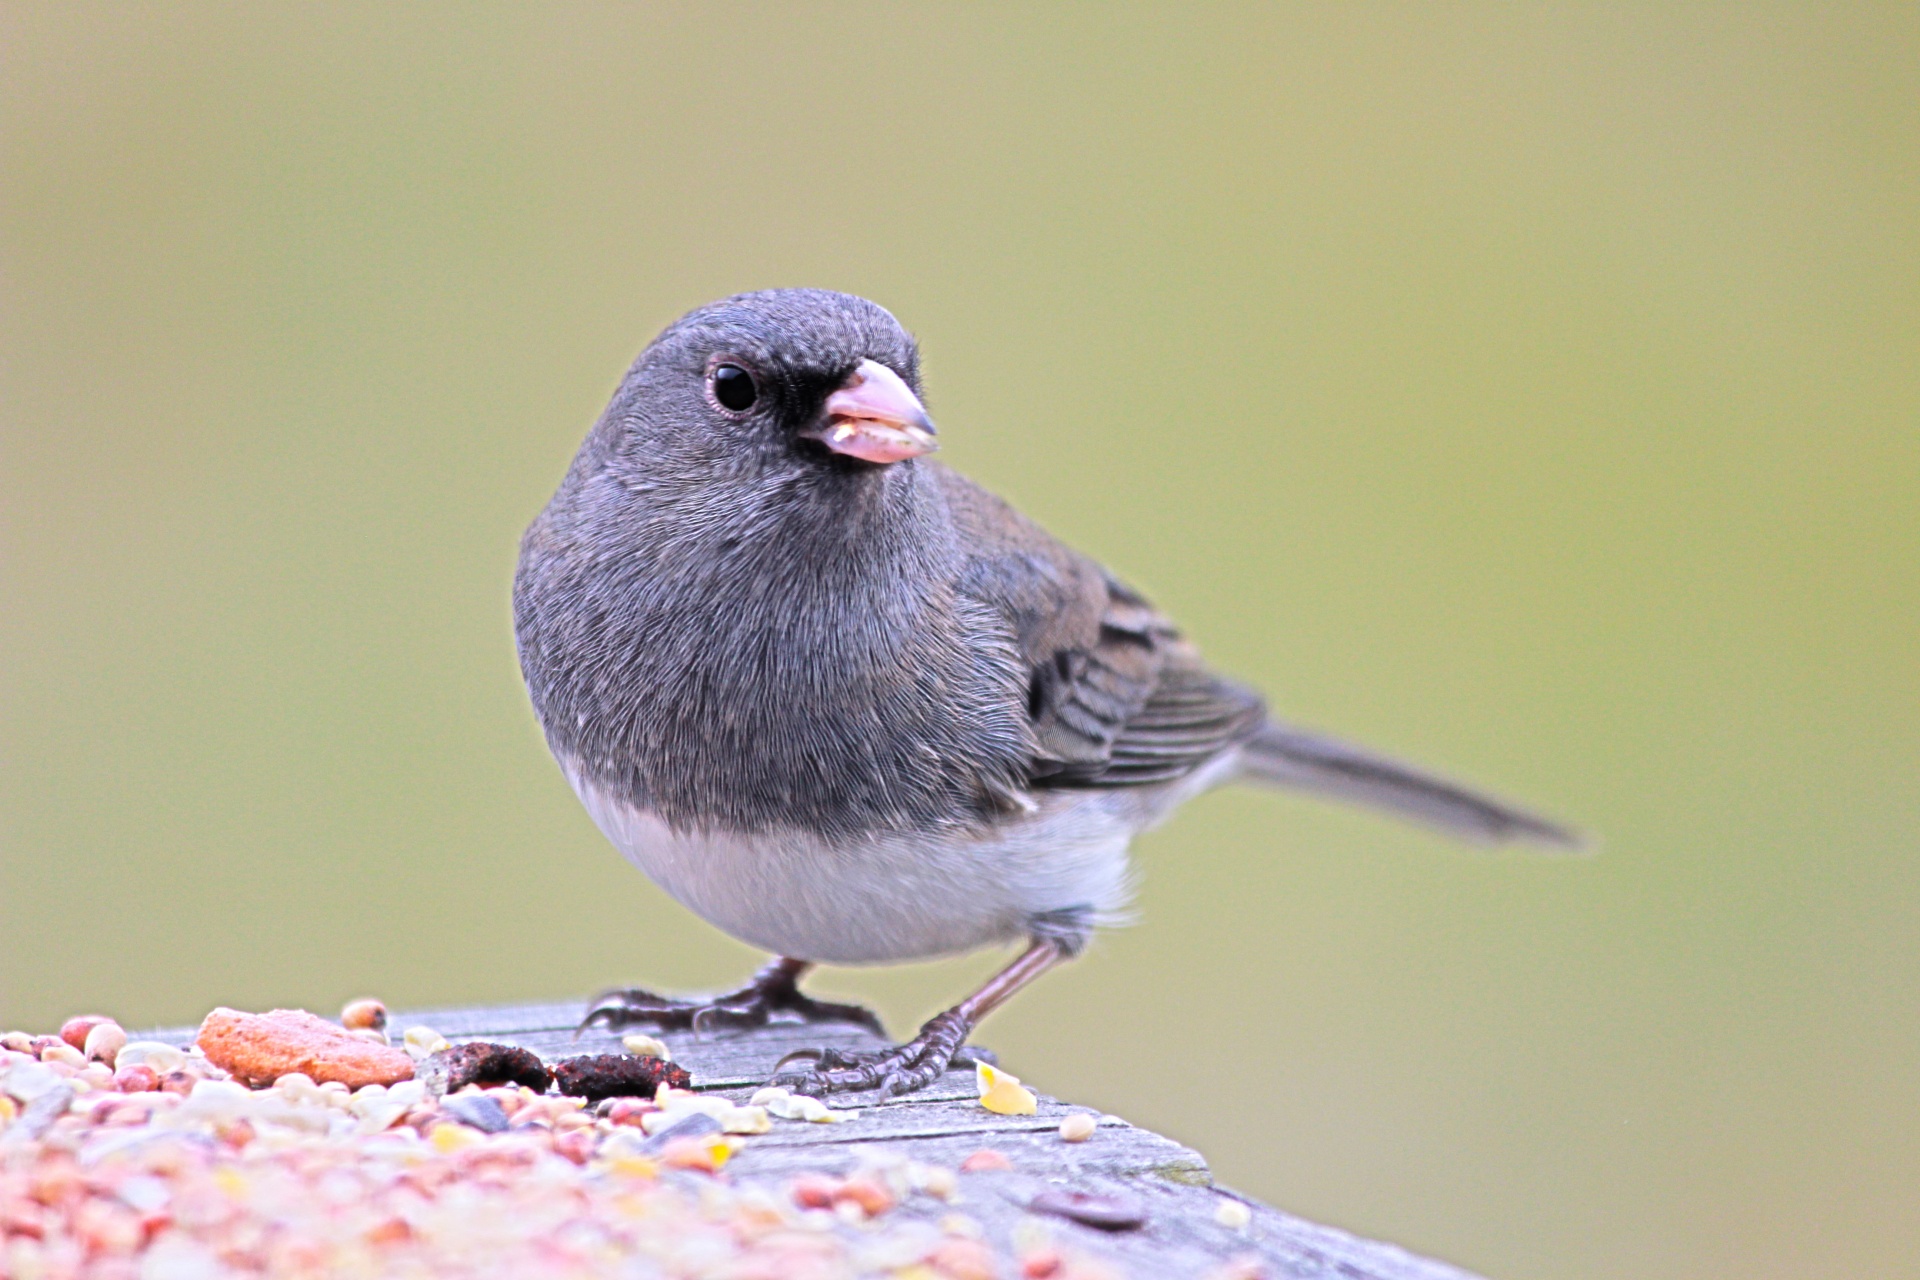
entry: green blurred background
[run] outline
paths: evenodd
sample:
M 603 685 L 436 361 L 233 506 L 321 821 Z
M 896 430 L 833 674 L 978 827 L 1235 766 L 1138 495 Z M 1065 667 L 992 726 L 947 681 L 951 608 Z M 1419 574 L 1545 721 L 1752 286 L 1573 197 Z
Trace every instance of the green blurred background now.
M 43 1028 L 80 1009 L 177 1024 L 215 1004 L 335 1006 L 365 992 L 405 1005 L 581 995 L 620 979 L 707 989 L 738 979 L 757 958 L 670 903 L 604 845 L 545 754 L 518 683 L 507 606 L 515 543 L 636 350 L 683 309 L 742 288 L 814 283 L 874 296 L 919 334 L 948 458 L 1138 583 L 1287 714 L 1497 787 L 1601 832 L 1601 856 L 1571 861 L 1463 850 L 1420 831 L 1296 798 L 1234 791 L 1201 801 L 1143 843 L 1142 920 L 993 1019 L 983 1037 L 1033 1081 L 1201 1145 L 1222 1179 L 1294 1210 L 1510 1278 L 1920 1275 L 1920 93 L 1920 10 L 1910 5 L 1226 8 L 6 5 L 0 11 L 0 752 L 0 1023 Z M 824 975 L 908 1030 L 998 959 Z

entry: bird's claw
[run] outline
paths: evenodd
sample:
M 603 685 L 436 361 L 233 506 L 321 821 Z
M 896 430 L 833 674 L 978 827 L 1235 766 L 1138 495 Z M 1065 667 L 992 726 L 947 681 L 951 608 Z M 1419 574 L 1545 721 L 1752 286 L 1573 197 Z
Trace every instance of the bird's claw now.
M 796 1093 L 817 1097 L 829 1094 L 877 1090 L 880 1101 L 914 1092 L 938 1080 L 951 1067 L 967 1068 L 994 1059 L 986 1050 L 965 1047 L 965 1039 L 972 1027 L 949 1011 L 929 1021 L 913 1041 L 879 1050 L 852 1050 L 836 1047 L 800 1050 L 785 1055 L 775 1067 L 773 1083 L 784 1085 Z M 811 1069 L 789 1073 L 784 1068 L 796 1061 L 811 1061 Z
M 704 1001 L 677 1000 L 640 989 L 609 991 L 595 999 L 580 1023 L 580 1030 L 595 1026 L 615 1031 L 640 1024 L 666 1030 L 692 1030 L 697 1037 L 711 1030 L 756 1028 L 767 1024 L 775 1014 L 793 1015 L 794 1020 L 807 1023 L 852 1023 L 884 1035 L 884 1028 L 876 1014 L 860 1005 L 817 1000 L 802 993 L 791 980 L 770 980 L 764 974 L 742 989 Z

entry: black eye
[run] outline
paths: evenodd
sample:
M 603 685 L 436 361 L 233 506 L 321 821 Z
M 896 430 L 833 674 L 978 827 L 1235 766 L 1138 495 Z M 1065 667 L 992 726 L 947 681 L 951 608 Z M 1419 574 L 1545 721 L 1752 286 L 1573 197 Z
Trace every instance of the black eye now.
M 753 377 L 744 369 L 734 364 L 721 364 L 712 373 L 712 383 L 714 395 L 719 404 L 730 411 L 739 412 L 750 408 L 757 400 L 757 389 Z

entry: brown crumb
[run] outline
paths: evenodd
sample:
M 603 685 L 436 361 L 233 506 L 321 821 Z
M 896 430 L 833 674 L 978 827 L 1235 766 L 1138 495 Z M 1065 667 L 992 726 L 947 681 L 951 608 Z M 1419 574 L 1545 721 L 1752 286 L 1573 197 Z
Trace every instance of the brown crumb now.
M 473 1083 L 486 1087 L 511 1084 L 524 1086 L 538 1093 L 546 1092 L 553 1077 L 536 1053 L 521 1047 L 488 1042 L 470 1042 L 455 1046 L 433 1057 L 445 1063 L 447 1073 L 446 1092 L 455 1092 Z
M 581 1056 L 562 1060 L 553 1066 L 552 1075 L 561 1093 L 594 1102 L 611 1097 L 633 1096 L 650 1097 L 662 1083 L 683 1089 L 691 1087 L 691 1077 L 685 1069 L 661 1058 L 616 1054 Z

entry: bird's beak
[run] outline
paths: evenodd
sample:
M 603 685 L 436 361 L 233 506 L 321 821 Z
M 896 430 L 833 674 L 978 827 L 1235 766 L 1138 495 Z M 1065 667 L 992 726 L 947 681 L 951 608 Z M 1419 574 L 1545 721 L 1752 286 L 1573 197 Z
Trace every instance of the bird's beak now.
M 898 374 L 876 361 L 863 359 L 846 381 L 829 396 L 825 404 L 823 425 L 807 433 L 834 452 L 879 464 L 895 463 L 936 450 L 935 429 L 921 402 Z

